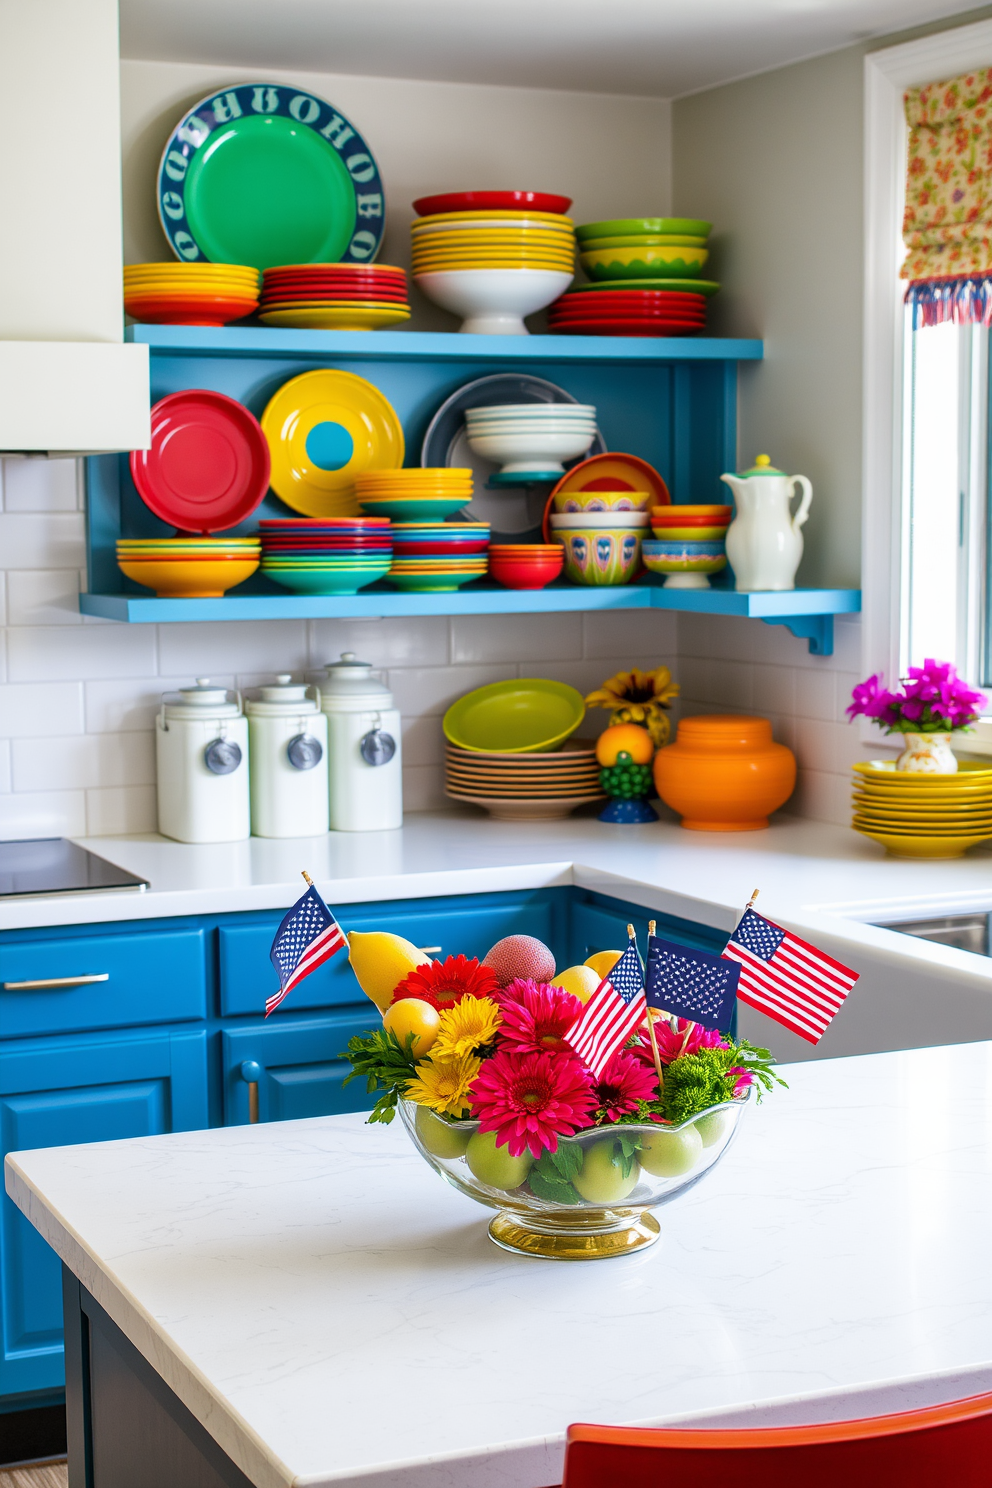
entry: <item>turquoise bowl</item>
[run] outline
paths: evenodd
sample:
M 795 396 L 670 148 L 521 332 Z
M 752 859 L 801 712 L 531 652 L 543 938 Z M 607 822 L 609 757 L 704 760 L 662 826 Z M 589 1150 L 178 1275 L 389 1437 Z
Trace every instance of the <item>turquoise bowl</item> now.
M 319 568 L 282 569 L 277 571 L 269 571 L 269 576 L 277 583 L 298 593 L 316 595 L 352 595 L 388 574 L 388 566 L 372 570 L 334 570 Z
M 467 503 L 465 498 L 427 498 L 405 499 L 398 497 L 372 501 L 360 501 L 363 511 L 370 515 L 389 517 L 392 521 L 417 522 L 447 518 L 462 510 Z
M 486 576 L 475 572 L 466 572 L 451 571 L 440 573 L 392 573 L 388 575 L 389 582 L 401 590 L 411 592 L 452 592 L 473 580 Z

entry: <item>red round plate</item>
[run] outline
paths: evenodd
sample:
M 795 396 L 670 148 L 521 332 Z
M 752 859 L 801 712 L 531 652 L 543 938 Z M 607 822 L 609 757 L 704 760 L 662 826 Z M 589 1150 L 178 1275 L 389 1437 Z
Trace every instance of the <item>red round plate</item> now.
M 298 274 L 316 275 L 321 274 L 335 274 L 344 277 L 365 274 L 386 274 L 403 276 L 406 270 L 401 266 L 376 263 L 365 264 L 321 263 L 270 266 L 263 271 L 264 277 L 280 277 Z
M 315 286 L 309 289 L 277 290 L 273 289 L 263 296 L 261 306 L 262 310 L 274 304 L 314 303 L 318 302 L 330 304 L 339 302 L 407 305 L 409 301 L 405 291 L 355 287 L 331 290 Z
M 394 286 L 403 286 L 406 282 L 406 276 L 404 272 L 388 273 L 371 270 L 361 270 L 351 274 L 295 272 L 283 275 L 266 271 L 263 277 L 263 283 L 265 287 L 302 284 L 345 285 L 372 283 Z
M 705 312 L 683 307 L 649 307 L 623 306 L 612 312 L 602 307 L 596 307 L 588 311 L 583 308 L 573 307 L 560 307 L 548 311 L 550 319 L 573 319 L 581 317 L 586 319 L 643 318 L 682 319 L 700 321 L 705 320 Z
M 417 199 L 412 203 L 415 212 L 421 217 L 453 212 L 484 210 L 523 210 L 528 208 L 534 211 L 553 214 L 565 214 L 572 205 L 572 199 L 561 195 L 526 191 L 469 191 L 467 192 L 438 194 Z
M 168 324 L 198 326 L 220 326 L 253 314 L 257 307 L 257 301 L 253 299 L 230 299 L 220 297 L 183 301 L 128 294 L 125 299 L 124 307 L 128 315 L 137 321 L 154 324 Z
M 558 325 L 553 328 L 559 334 L 581 334 L 652 337 L 676 336 L 693 334 L 704 328 L 701 324 L 658 320 L 650 321 L 622 319 L 579 322 Z
M 354 517 L 343 517 L 300 518 L 288 519 L 264 519 L 259 522 L 260 529 L 274 531 L 298 529 L 304 532 L 318 532 L 324 529 L 336 531 L 342 528 L 349 529 L 372 529 L 391 526 L 390 518 L 370 516 Z
M 241 403 L 212 390 L 192 389 L 165 396 L 151 409 L 151 449 L 130 453 L 130 468 L 136 488 L 150 510 L 182 532 L 211 533 L 227 530 L 247 518 L 261 502 L 269 487 L 270 463 L 268 444 L 256 419 Z
M 674 307 L 705 310 L 705 300 L 702 296 L 674 293 L 632 292 L 607 294 L 567 294 L 551 304 L 550 309 L 575 308 L 586 306 L 616 305 L 646 307 L 669 306 Z

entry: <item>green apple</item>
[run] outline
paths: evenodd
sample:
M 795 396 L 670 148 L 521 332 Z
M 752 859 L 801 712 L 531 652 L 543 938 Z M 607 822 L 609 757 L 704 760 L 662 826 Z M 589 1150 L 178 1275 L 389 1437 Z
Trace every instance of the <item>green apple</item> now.
M 479 1181 L 491 1187 L 508 1190 L 518 1188 L 525 1180 L 534 1160 L 528 1151 L 516 1157 L 510 1155 L 506 1145 L 496 1147 L 496 1133 L 476 1131 L 468 1141 L 465 1153 L 467 1163 L 471 1171 Z
M 703 1141 L 696 1127 L 690 1126 L 680 1130 L 659 1129 L 645 1136 L 639 1155 L 641 1164 L 646 1171 L 654 1176 L 673 1177 L 689 1172 L 697 1163 L 703 1148 Z
M 639 1168 L 636 1159 L 632 1162 L 629 1174 L 625 1177 L 619 1145 L 613 1138 L 590 1145 L 586 1149 L 581 1170 L 572 1179 L 573 1185 L 584 1199 L 595 1204 L 612 1204 L 618 1202 L 631 1193 L 639 1179 Z
M 711 1147 L 723 1138 L 727 1130 L 729 1119 L 728 1113 L 718 1111 L 702 1117 L 695 1124 L 695 1129 L 699 1132 L 703 1147 Z
M 471 1135 L 471 1131 L 450 1123 L 438 1116 L 427 1107 L 419 1105 L 416 1110 L 415 1127 L 418 1138 L 425 1149 L 432 1155 L 440 1158 L 453 1159 L 465 1154 Z

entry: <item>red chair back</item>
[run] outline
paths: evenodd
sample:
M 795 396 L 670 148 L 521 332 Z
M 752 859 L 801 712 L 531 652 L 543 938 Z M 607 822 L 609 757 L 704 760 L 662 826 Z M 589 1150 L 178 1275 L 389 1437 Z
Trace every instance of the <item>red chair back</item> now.
M 725 1488 L 736 1483 L 752 1483 L 764 1488 L 942 1488 L 992 1488 L 992 1392 L 944 1405 L 851 1421 L 808 1426 L 744 1429 L 623 1428 L 578 1424 L 568 1429 L 563 1488 Z

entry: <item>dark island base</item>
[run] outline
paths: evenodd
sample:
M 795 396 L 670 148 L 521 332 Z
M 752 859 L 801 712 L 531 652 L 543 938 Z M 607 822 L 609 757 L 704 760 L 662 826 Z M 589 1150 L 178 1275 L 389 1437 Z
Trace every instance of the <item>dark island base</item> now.
M 254 1488 L 249 1479 L 233 1463 L 69 1270 L 63 1268 L 68 1466 L 70 1488 L 226 1488 Z

